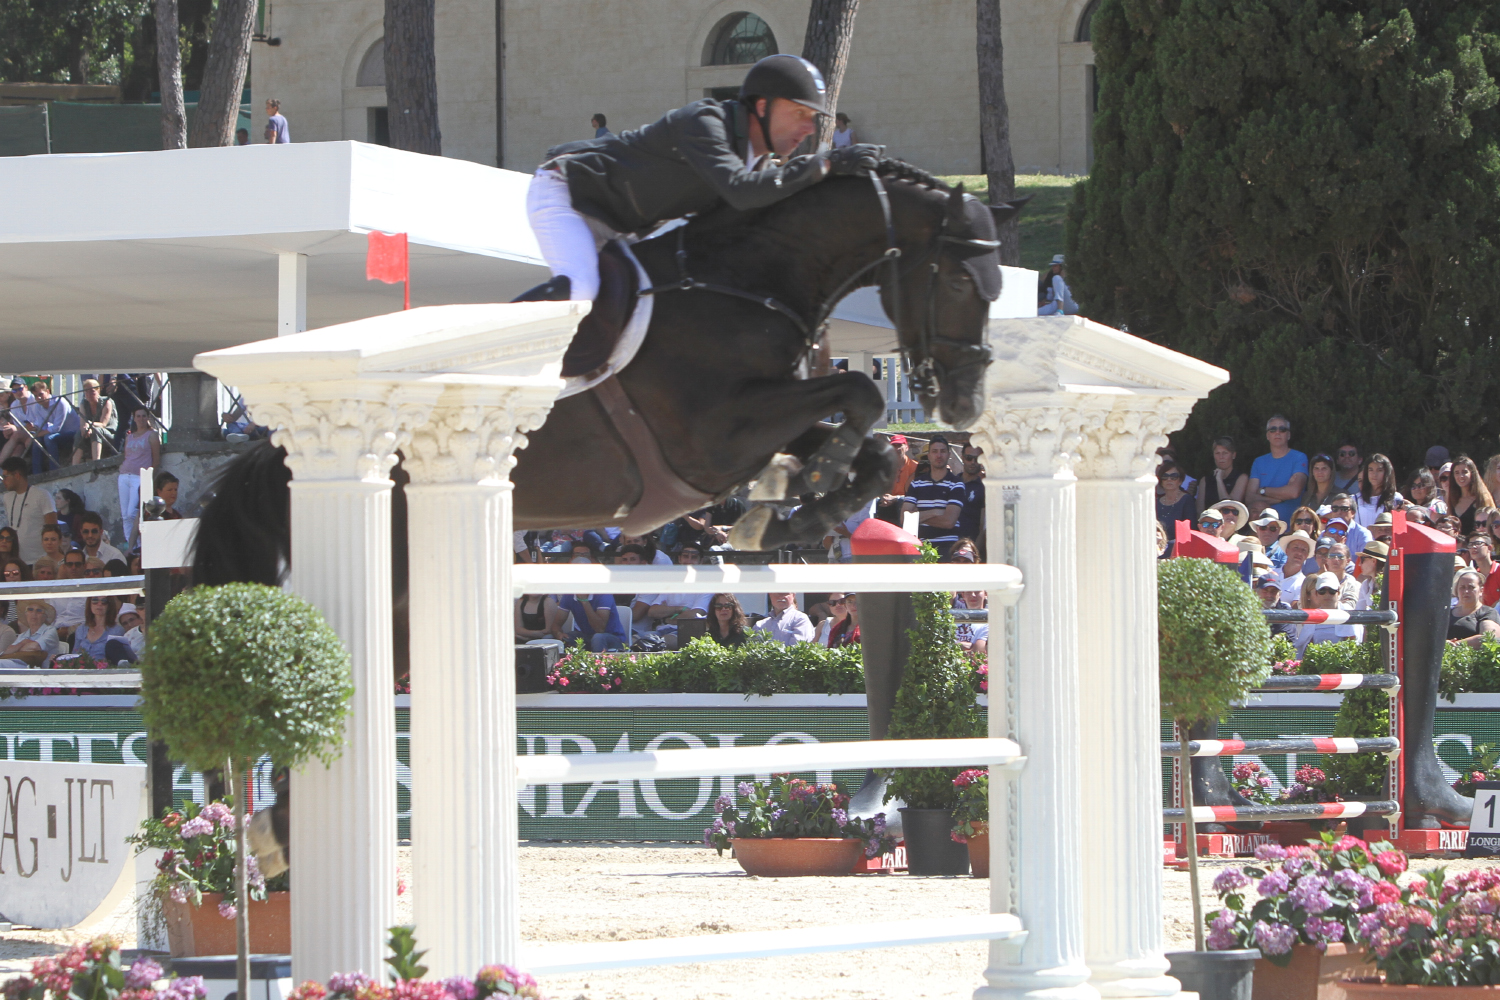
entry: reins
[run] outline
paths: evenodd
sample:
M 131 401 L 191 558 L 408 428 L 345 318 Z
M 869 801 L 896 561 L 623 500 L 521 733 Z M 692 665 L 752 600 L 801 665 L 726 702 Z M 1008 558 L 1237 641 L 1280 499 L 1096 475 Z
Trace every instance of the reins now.
M 798 367 L 815 355 L 827 333 L 832 310 L 854 285 L 871 271 L 885 264 L 890 268 L 889 294 L 896 323 L 901 315 L 902 252 L 898 244 L 889 195 L 878 172 L 869 173 L 882 213 L 887 245 L 882 254 L 855 271 L 826 296 L 810 324 L 793 309 L 773 296 L 757 294 L 731 286 L 698 280 L 689 275 L 685 245 L 686 225 L 678 228 L 676 256 L 679 274 L 678 281 L 642 289 L 636 294 L 641 297 L 675 291 L 701 290 L 731 296 L 757 303 L 786 317 L 802 335 L 804 343 L 793 365 Z M 902 347 L 914 391 L 930 396 L 937 395 L 940 376 L 949 371 L 931 355 L 933 346 L 941 342 L 975 357 L 955 367 L 953 371 L 989 362 L 990 348 L 937 335 L 937 278 L 939 263 L 930 261 L 926 306 L 913 351 Z M 988 251 L 998 247 L 998 242 L 947 235 L 947 216 L 945 212 L 938 234 L 906 272 L 916 269 L 944 241 Z

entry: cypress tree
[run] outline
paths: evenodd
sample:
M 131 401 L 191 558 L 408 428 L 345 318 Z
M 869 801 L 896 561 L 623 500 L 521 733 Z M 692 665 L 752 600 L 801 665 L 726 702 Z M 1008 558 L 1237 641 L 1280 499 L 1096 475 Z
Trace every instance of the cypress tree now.
M 1500 426 L 1496 331 L 1500 318 L 1500 147 L 1497 143 L 1500 9 L 1490 0 L 1104 0 L 1092 21 L 1099 94 L 1092 175 L 1077 188 L 1067 227 L 1070 276 L 1089 316 L 1229 369 L 1233 380 L 1200 404 L 1176 442 L 1182 455 L 1208 456 L 1211 437 L 1224 433 L 1258 443 L 1267 415 L 1279 411 L 1294 420 L 1294 447 L 1326 446 L 1347 433 L 1394 458 L 1403 477 L 1432 443 L 1487 456 Z

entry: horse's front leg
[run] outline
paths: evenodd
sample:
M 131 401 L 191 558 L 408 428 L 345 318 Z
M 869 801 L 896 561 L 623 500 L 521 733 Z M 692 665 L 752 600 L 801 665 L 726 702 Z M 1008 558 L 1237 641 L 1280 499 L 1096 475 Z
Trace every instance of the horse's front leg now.
M 751 494 L 751 500 L 776 502 L 791 499 L 809 492 L 828 493 L 840 487 L 869 432 L 885 409 L 885 398 L 871 379 L 862 373 L 852 373 L 791 384 L 813 390 L 814 400 L 828 408 L 815 411 L 815 420 L 842 411 L 846 421 L 838 425 L 819 424 L 811 427 L 777 454 L 758 477 Z
M 863 438 L 851 464 L 852 477 L 834 490 L 802 506 L 786 521 L 776 519 L 771 506 L 754 507 L 736 523 L 729 537 L 730 544 L 745 550 L 764 550 L 790 544 L 809 544 L 817 542 L 888 489 L 899 469 L 899 462 L 894 449 L 886 442 L 873 437 Z

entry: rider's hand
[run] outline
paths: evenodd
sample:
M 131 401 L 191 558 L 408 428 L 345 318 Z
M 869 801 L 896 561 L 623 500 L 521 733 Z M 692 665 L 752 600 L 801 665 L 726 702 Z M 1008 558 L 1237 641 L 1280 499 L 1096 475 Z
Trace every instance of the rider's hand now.
M 871 144 L 853 144 L 849 146 L 831 149 L 828 154 L 830 173 L 837 175 L 850 175 L 862 172 L 872 172 L 877 169 L 884 150 L 883 146 Z

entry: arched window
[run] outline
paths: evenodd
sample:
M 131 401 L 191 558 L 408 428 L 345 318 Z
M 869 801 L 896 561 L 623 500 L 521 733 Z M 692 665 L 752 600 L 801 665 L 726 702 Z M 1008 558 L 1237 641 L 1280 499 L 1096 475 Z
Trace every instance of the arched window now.
M 383 37 L 373 43 L 361 60 L 356 76 L 356 87 L 384 87 L 386 82 L 384 59 Z
M 1100 0 L 1090 0 L 1079 19 L 1075 34 L 1075 42 L 1091 42 L 1092 19 L 1097 10 Z
M 768 24 L 759 16 L 746 12 L 735 12 L 723 18 L 711 33 L 704 54 L 703 65 L 737 65 L 754 63 L 764 57 L 779 53 L 776 40 Z

